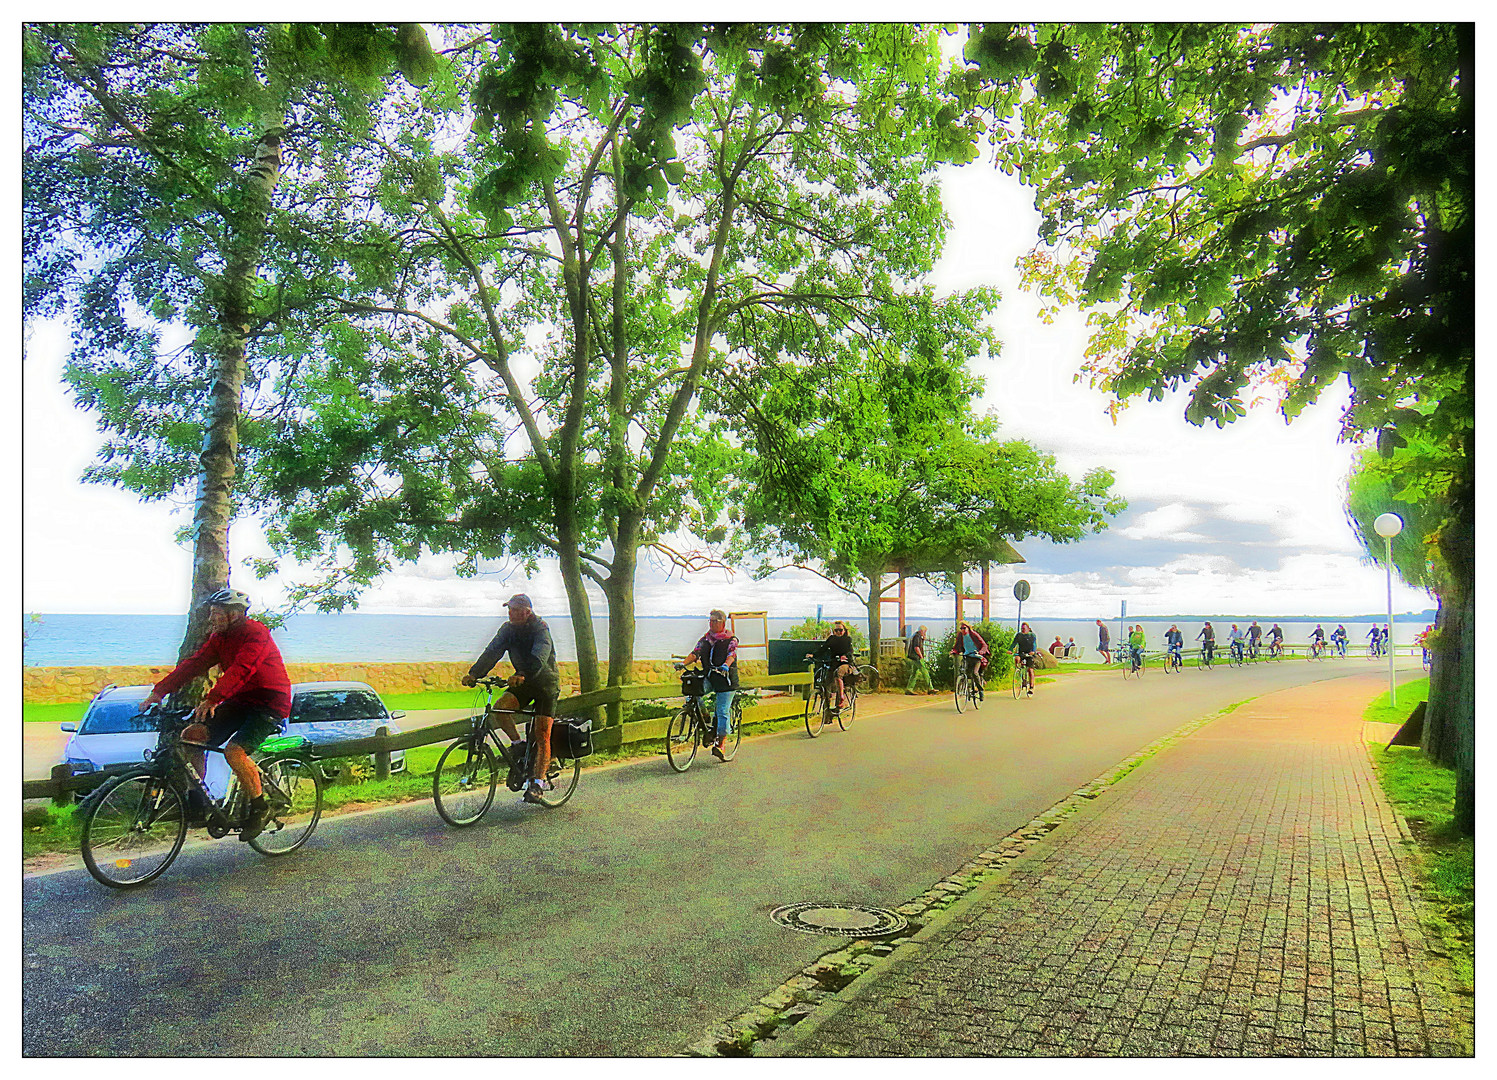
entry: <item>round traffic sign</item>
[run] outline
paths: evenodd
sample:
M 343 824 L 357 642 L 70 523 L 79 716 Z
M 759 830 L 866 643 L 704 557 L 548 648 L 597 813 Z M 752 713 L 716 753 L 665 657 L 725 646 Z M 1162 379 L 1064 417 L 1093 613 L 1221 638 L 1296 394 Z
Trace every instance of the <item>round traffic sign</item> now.
M 1030 583 L 1026 580 L 1020 579 L 1014 585 L 1013 593 L 1016 599 L 1021 602 L 1026 600 L 1030 597 L 1031 591 Z

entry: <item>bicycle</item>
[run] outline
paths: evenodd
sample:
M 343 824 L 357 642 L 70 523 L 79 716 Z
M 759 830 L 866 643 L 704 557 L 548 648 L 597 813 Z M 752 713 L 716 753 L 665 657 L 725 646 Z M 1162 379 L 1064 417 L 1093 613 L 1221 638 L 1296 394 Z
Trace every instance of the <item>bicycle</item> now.
M 1314 661 L 1322 661 L 1325 659 L 1326 649 L 1324 642 L 1316 640 L 1312 641 L 1307 660 Z
M 1214 644 L 1203 644 L 1197 655 L 1197 668 L 1200 670 L 1210 670 L 1213 664 Z
M 485 677 L 475 681 L 484 688 L 482 708 L 470 717 L 470 730 L 450 744 L 440 756 L 433 778 L 433 797 L 436 810 L 444 822 L 453 827 L 466 827 L 477 823 L 493 804 L 501 760 L 506 768 L 506 786 L 517 793 L 527 785 L 531 769 L 531 745 L 529 739 L 505 744 L 487 718 L 496 713 L 534 718 L 535 712 L 523 710 L 496 710 L 492 708 L 496 687 L 508 687 L 508 679 Z M 581 758 L 591 753 L 591 721 L 586 719 L 554 717 L 551 732 L 551 759 L 538 801 L 546 808 L 557 808 L 572 798 L 580 779 Z
M 1182 667 L 1182 659 L 1179 646 L 1170 646 L 1167 650 L 1162 662 L 1163 670 L 1166 674 L 1180 673 Z
M 92 877 L 106 886 L 122 889 L 140 887 L 164 873 L 180 853 L 189 827 L 202 827 L 216 840 L 241 831 L 249 805 L 236 775 L 232 773 L 224 799 L 214 800 L 198 770 L 182 748 L 187 747 L 223 754 L 224 749 L 179 737 L 191 721 L 191 710 L 167 710 L 152 706 L 160 719 L 157 746 L 146 754 L 146 763 L 113 777 L 80 804 L 82 858 Z M 258 771 L 270 812 L 262 832 L 247 841 L 256 852 L 274 858 L 304 846 L 320 819 L 323 808 L 323 780 L 308 752 L 308 741 L 300 735 L 268 738 L 250 759 Z M 190 810 L 191 793 L 197 792 L 203 809 Z
M 1228 659 L 1229 667 L 1234 669 L 1241 668 L 1246 661 L 1245 651 L 1243 645 L 1240 641 L 1232 641 L 1229 647 Z
M 831 680 L 831 665 L 816 659 L 814 654 L 807 654 L 804 659 L 813 662 L 810 669 L 813 677 L 813 684 L 806 700 L 804 720 L 808 736 L 814 739 L 835 720 L 841 730 L 848 730 L 855 720 L 860 681 L 866 677 L 870 678 L 870 687 L 876 687 L 877 671 L 869 665 L 855 665 L 853 680 L 844 684 L 845 705 L 840 708 L 834 705 L 826 684 Z
M 666 754 L 670 768 L 679 773 L 686 771 L 694 761 L 698 748 L 703 744 L 715 744 L 717 738 L 715 716 L 709 716 L 701 702 L 706 691 L 705 673 L 698 669 L 688 669 L 677 663 L 674 668 L 681 673 L 681 689 L 686 702 L 671 718 L 667 729 Z M 729 730 L 722 750 L 724 761 L 732 761 L 741 742 L 742 698 L 736 695 L 730 706 Z
M 1012 696 L 1016 699 L 1033 693 L 1033 667 L 1028 659 L 1015 654 L 1013 670 L 1011 674 L 1011 688 Z
M 1284 647 L 1281 642 L 1275 641 L 1269 644 L 1267 651 L 1267 655 L 1268 659 L 1278 662 L 1282 662 L 1284 654 Z
M 1142 651 L 1129 647 L 1128 661 L 1123 668 L 1124 679 L 1133 678 L 1142 678 L 1144 665 Z
M 980 673 L 976 679 L 967 675 L 967 665 L 964 657 L 958 656 L 954 684 L 954 697 L 957 714 L 963 712 L 965 705 L 976 711 L 982 699 L 983 693 L 983 677 Z M 979 664 L 978 672 L 985 672 L 986 664 Z

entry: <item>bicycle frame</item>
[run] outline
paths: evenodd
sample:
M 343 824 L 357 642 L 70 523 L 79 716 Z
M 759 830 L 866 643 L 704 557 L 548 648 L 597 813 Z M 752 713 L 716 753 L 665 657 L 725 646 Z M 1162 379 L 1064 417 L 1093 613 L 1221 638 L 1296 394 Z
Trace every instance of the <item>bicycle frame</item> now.
M 470 717 L 470 736 L 481 742 L 487 740 L 507 767 L 513 769 L 518 763 L 528 766 L 530 759 L 530 730 L 528 720 L 534 719 L 538 714 L 532 710 L 511 710 L 494 708 L 495 692 L 497 688 L 509 689 L 508 680 L 491 677 L 475 679 L 476 684 L 484 686 L 487 692 L 483 709 Z M 525 755 L 523 761 L 517 758 L 516 744 L 504 742 L 498 738 L 499 730 L 490 724 L 489 717 L 496 716 L 515 716 L 527 718 L 524 743 Z

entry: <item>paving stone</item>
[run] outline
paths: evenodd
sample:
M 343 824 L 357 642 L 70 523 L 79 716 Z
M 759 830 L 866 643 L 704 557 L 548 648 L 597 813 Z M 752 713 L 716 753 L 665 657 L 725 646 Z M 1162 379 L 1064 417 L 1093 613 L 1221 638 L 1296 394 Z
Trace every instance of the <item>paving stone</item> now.
M 792 1043 L 793 1053 L 922 1056 L 928 1054 L 1310 1056 L 1470 1055 L 1470 998 L 1457 1004 L 1444 989 L 1449 967 L 1424 938 L 1413 864 L 1362 746 L 1360 712 L 1377 688 L 1355 676 L 1264 696 L 1167 748 L 1096 801 L 1083 799 L 1057 844 L 1045 814 L 959 870 L 970 881 L 998 863 L 1004 875 L 980 887 L 979 900 L 925 944 L 878 975 L 808 1037 Z M 922 902 L 939 906 L 966 889 L 951 881 L 930 890 Z

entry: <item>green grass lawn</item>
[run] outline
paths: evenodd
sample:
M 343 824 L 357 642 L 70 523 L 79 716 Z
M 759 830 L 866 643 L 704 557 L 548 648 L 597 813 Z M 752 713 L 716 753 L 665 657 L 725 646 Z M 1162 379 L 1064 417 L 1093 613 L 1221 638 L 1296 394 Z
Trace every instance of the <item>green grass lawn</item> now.
M 1370 703 L 1363 715 L 1365 721 L 1382 723 L 1401 724 L 1405 722 L 1417 704 L 1427 700 L 1429 689 L 1429 680 L 1427 676 L 1397 686 L 1397 708 L 1390 705 L 1389 693 L 1384 693 Z
M 1451 825 L 1456 777 L 1455 771 L 1432 762 L 1418 747 L 1390 747 L 1370 741 L 1369 750 L 1378 779 L 1388 799 L 1404 817 L 1417 841 L 1421 890 L 1434 911 L 1428 927 L 1444 941 L 1463 992 L 1474 993 L 1474 905 L 1475 897 L 1474 838 L 1458 834 Z M 1427 697 L 1428 679 L 1421 679 L 1398 687 L 1398 708 L 1390 709 L 1386 693 L 1368 704 L 1363 720 L 1390 724 L 1403 722 L 1416 704 Z
M 50 704 L 23 703 L 23 721 L 29 723 L 35 722 L 44 723 L 62 723 L 81 719 L 86 708 L 87 702 Z

